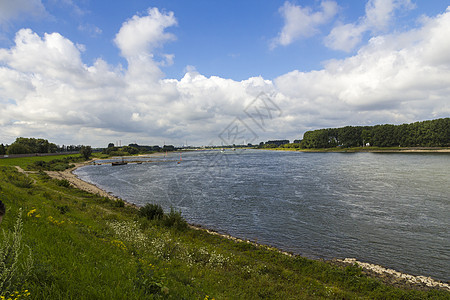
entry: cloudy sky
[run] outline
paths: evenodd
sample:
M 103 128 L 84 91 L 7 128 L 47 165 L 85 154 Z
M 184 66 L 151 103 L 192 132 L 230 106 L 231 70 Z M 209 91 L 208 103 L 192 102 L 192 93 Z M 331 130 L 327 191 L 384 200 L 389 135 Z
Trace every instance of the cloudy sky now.
M 448 0 L 375 0 L 363 1 L 337 0 L 247 1 L 227 0 L 106 1 L 102 0 L 0 0 L 0 143 L 12 143 L 17 136 L 45 138 L 57 144 L 87 144 L 102 148 L 111 142 L 150 144 L 198 145 L 257 142 L 272 139 L 298 139 L 306 130 L 351 125 L 399 124 L 450 116 L 450 9 Z

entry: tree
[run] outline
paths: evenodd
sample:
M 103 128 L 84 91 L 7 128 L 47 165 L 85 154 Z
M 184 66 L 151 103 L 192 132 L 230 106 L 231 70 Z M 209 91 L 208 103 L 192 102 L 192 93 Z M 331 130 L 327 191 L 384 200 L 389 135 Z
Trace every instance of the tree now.
M 13 143 L 8 147 L 6 152 L 8 155 L 13 154 L 25 154 L 32 153 L 32 149 L 27 146 L 23 144 L 17 143 Z
M 90 156 L 91 156 L 92 152 L 91 146 L 83 146 L 85 145 L 81 146 L 80 153 L 84 158 L 85 160 L 89 160 Z
M 2 143 L 0 146 L 0 155 L 5 155 L 6 153 L 6 149 L 4 145 Z

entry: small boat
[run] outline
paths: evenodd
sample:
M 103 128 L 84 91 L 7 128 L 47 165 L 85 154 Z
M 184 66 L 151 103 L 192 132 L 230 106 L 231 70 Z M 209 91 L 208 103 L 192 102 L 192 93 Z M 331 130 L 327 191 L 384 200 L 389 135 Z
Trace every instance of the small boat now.
M 123 156 L 121 161 L 113 162 L 112 161 L 112 166 L 125 165 L 128 163 L 124 161 Z

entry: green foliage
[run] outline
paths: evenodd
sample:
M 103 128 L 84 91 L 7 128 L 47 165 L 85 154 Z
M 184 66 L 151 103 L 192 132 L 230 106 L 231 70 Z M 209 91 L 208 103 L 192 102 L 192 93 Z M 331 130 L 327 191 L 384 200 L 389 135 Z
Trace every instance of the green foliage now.
M 450 147 L 450 118 L 439 119 L 408 124 L 396 125 L 356 126 L 350 126 L 339 128 L 332 128 L 315 130 L 305 132 L 303 139 L 300 146 L 307 149 L 322 148 L 344 147 L 345 148 L 365 146 L 367 144 L 377 147 Z
M 165 285 L 164 281 L 166 280 L 165 275 L 158 271 L 152 263 L 148 263 L 141 259 L 137 261 L 137 266 L 136 275 L 134 281 L 134 286 L 136 290 L 141 290 L 146 295 L 166 295 L 169 293 L 169 289 Z
M 79 156 L 73 156 L 69 157 L 66 157 L 58 159 L 53 159 L 49 161 L 40 160 L 34 161 L 30 164 L 27 167 L 28 170 L 49 171 L 63 171 L 67 169 L 72 168 L 75 166 L 72 162 L 78 162 L 82 160 L 83 159 Z
M 182 217 L 181 212 L 177 211 L 176 211 L 172 208 L 171 207 L 170 213 L 165 215 L 164 216 L 163 220 L 163 224 L 168 227 L 172 227 L 177 229 L 178 230 L 185 230 L 188 226 L 186 220 Z
M 92 149 L 91 146 L 81 146 L 80 153 L 82 157 L 86 160 L 90 160 L 89 159 L 92 153 Z
M 170 213 L 166 214 L 165 215 L 161 205 L 149 203 L 139 209 L 138 214 L 140 217 L 144 217 L 149 220 L 157 220 L 161 222 L 165 226 L 170 228 L 172 227 L 178 230 L 185 230 L 188 226 L 186 220 L 181 216 L 181 212 L 175 211 L 172 207 Z
M 65 179 L 53 179 L 54 182 L 59 186 L 69 188 L 71 185 L 69 181 Z
M 44 156 L 36 156 L 16 158 L 6 158 L 0 159 L 0 166 L 19 166 L 24 169 L 31 170 L 39 170 L 39 168 L 34 169 L 31 165 L 38 161 L 42 161 L 47 163 L 50 162 L 52 164 L 61 160 L 61 162 L 73 162 L 82 161 L 82 158 L 78 155 L 70 155 L 64 154 L 66 155 Z
M 126 152 L 132 155 L 140 153 L 139 152 L 139 150 L 137 148 L 129 146 L 125 146 L 120 149 L 122 152 Z
M 125 203 L 122 199 L 118 199 L 113 201 L 113 206 L 116 207 L 125 207 Z
M 28 250 L 28 255 L 25 254 L 24 247 L 22 243 L 23 228 L 22 215 L 22 211 L 20 210 L 12 232 L 3 230 L 3 239 L 0 245 L 0 296 L 4 296 L 8 297 L 14 293 L 14 291 L 20 291 L 29 278 L 30 277 L 33 265 L 33 261 L 30 247 L 25 246 Z
M 139 209 L 138 214 L 140 217 L 144 217 L 150 220 L 158 219 L 162 219 L 164 215 L 164 212 L 161 206 L 157 204 L 147 203 L 147 204 Z
M 47 141 L 49 140 L 32 138 L 26 138 L 20 137 L 6 149 L 7 154 L 19 154 L 42 153 L 55 153 L 58 149 L 56 145 Z
M 16 171 L 17 172 L 12 172 L 8 173 L 7 178 L 8 181 L 18 187 L 23 188 L 31 188 L 33 184 L 33 183 L 32 179 L 31 179 L 24 174 L 20 173 Z

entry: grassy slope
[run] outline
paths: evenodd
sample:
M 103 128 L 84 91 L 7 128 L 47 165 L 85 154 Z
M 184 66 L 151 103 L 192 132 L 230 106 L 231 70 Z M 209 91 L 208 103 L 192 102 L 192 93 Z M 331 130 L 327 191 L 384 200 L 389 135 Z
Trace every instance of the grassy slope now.
M 33 274 L 26 286 L 34 299 L 144 299 L 148 298 L 203 299 L 207 296 L 218 299 L 304 299 L 323 298 L 350 299 L 362 298 L 449 299 L 449 293 L 441 291 L 419 291 L 403 290 L 384 285 L 375 279 L 365 277 L 357 267 L 340 268 L 324 262 L 286 256 L 275 251 L 245 243 L 239 243 L 195 229 L 181 231 L 163 226 L 157 222 L 138 218 L 135 209 L 127 207 L 117 207 L 115 202 L 76 189 L 59 186 L 55 180 L 50 180 L 39 174 L 29 174 L 38 181 L 27 188 L 27 178 L 13 168 L 0 166 L 0 198 L 7 206 L 7 213 L 0 227 L 11 230 L 20 207 L 24 209 L 24 243 L 31 247 L 35 264 Z M 27 215 L 34 208 L 36 213 Z

